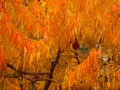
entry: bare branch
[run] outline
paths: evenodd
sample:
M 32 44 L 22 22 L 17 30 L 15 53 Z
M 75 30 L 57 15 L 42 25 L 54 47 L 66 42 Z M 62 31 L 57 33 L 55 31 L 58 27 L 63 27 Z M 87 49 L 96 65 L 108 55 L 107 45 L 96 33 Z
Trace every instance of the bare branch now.
M 25 74 L 37 76 L 35 75 L 49 75 L 51 73 L 47 72 L 41 73 L 29 72 L 24 71 L 20 70 L 18 70 L 10 64 L 8 63 L 7 62 L 7 67 L 8 67 L 21 74 Z
M 36 79 L 34 78 L 30 78 L 24 75 L 22 75 L 24 78 L 30 81 L 36 83 L 34 82 L 42 81 L 46 81 L 50 80 L 51 82 L 62 83 L 59 81 L 48 78 L 40 78 Z
M 51 62 L 50 73 L 48 77 L 51 79 L 53 78 L 53 76 L 54 70 L 59 60 L 61 53 L 61 49 L 58 49 L 56 58 L 55 58 L 53 62 Z M 51 83 L 51 80 L 47 80 L 45 83 L 44 90 L 48 90 L 49 87 Z

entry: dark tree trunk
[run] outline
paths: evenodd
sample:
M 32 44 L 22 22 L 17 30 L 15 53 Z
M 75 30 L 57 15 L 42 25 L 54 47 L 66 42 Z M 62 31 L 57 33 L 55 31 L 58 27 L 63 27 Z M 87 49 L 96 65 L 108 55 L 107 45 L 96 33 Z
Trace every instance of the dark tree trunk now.
M 53 77 L 54 70 L 59 60 L 60 55 L 61 53 L 61 49 L 59 49 L 57 53 L 57 55 L 54 61 L 52 63 L 51 61 L 50 73 L 48 77 L 48 78 L 52 79 Z M 44 90 L 48 90 L 49 87 L 51 83 L 51 80 L 47 80 L 45 83 Z

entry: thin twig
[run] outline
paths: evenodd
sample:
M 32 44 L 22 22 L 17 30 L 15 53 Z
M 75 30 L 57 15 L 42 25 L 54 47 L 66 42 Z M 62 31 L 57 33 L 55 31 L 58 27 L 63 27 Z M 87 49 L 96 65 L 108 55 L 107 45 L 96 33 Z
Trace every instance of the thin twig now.
M 7 62 L 7 67 L 8 67 L 21 74 L 25 74 L 37 76 L 35 75 L 49 75 L 51 73 L 47 72 L 41 73 L 29 72 L 24 71 L 20 70 L 18 70 L 10 64 L 8 63 Z
M 37 78 L 39 79 L 32 78 L 26 77 L 28 76 L 23 75 L 24 78 L 30 81 L 36 83 L 34 82 L 41 81 L 46 81 L 51 80 L 49 81 L 53 82 L 62 83 L 59 81 L 48 78 Z

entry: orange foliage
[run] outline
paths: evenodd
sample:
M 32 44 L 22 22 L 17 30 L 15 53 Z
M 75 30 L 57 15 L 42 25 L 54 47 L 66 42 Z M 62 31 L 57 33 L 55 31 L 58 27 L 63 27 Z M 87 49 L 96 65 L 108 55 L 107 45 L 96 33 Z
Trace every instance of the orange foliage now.
M 80 65 L 75 68 L 75 71 L 71 71 L 71 70 L 70 68 L 67 72 L 66 81 L 65 87 L 68 86 L 68 90 L 70 90 L 70 88 L 74 86 L 78 87 L 78 89 L 86 87 L 86 88 L 90 86 L 92 87 L 93 85 L 95 88 L 95 84 L 97 77 L 97 72 L 99 69 L 101 62 L 100 64 L 100 59 L 101 53 L 99 49 L 98 51 L 94 50 L 96 51 L 91 51 L 90 55 L 88 56 L 86 60 L 81 63 Z
M 2 46 L 0 46 L 0 71 L 3 71 L 5 67 L 5 57 L 4 52 Z
M 115 67 L 113 67 L 115 71 L 111 72 L 108 68 L 109 64 L 115 65 L 119 67 L 119 63 L 120 45 L 119 39 L 120 39 L 120 0 L 1 0 L 0 3 L 0 71 L 4 71 L 4 75 L 1 77 L 5 78 L 4 84 L 5 85 L 0 85 L 0 89 L 8 84 L 7 90 L 11 90 L 12 87 L 17 86 L 12 90 L 19 90 L 23 87 L 19 87 L 21 83 L 25 84 L 24 89 L 27 90 L 35 88 L 37 86 L 39 90 L 45 83 L 38 81 L 38 86 L 36 83 L 37 79 L 34 87 L 32 80 L 35 77 L 37 77 L 38 73 L 45 72 L 51 72 L 50 68 L 56 65 L 57 68 L 54 73 L 55 77 L 60 76 L 60 79 L 54 78 L 58 80 L 63 80 L 64 74 L 66 80 L 63 84 L 64 88 L 69 90 L 72 88 L 78 89 L 82 89 L 86 86 L 86 89 L 96 89 L 99 84 L 99 79 L 97 76 L 97 72 L 102 71 L 104 65 L 102 64 L 107 63 L 106 68 L 107 66 L 108 72 L 107 76 L 111 76 L 109 75 L 115 73 L 115 77 L 118 82 L 120 82 L 120 76 Z M 58 82 L 53 80 L 52 80 L 54 76 L 49 74 L 36 79 L 46 78 L 42 81 L 49 81 Z M 86 54 L 81 53 L 82 44 L 86 45 L 91 52 Z M 72 59 L 74 58 L 83 61 L 79 65 L 75 64 L 73 71 L 69 66 L 69 64 L 77 63 Z M 106 55 L 109 60 L 105 62 L 100 59 Z M 82 56 L 85 56 L 88 55 L 87 59 L 83 60 Z M 55 64 L 55 59 L 60 60 L 57 64 Z M 33 74 L 27 75 L 25 74 L 25 70 L 27 73 L 29 72 Z M 117 82 L 115 81 L 106 81 L 109 83 Z M 68 68 L 67 73 L 63 72 Z M 0 79 L 0 84 L 4 80 Z M 31 80 L 32 84 L 27 82 Z M 57 88 L 61 88 L 56 84 Z M 97 49 L 95 46 L 98 44 Z M 47 76 L 52 77 L 51 79 Z M 51 84 L 55 87 L 53 83 Z M 105 83 L 104 81 L 101 83 Z M 109 84 L 109 88 L 111 87 Z

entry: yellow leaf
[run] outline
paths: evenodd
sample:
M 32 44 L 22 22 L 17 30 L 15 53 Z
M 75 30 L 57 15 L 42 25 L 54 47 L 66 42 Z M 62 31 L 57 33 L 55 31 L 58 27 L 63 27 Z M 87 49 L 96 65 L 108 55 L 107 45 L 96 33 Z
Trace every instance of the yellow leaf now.
M 111 87 L 110 82 L 107 82 L 107 86 L 108 88 Z
M 31 71 L 32 67 L 32 63 L 34 59 L 34 55 L 32 54 L 31 53 L 28 65 L 28 67 Z M 26 64 L 27 66 L 27 63 Z
M 36 54 L 36 65 L 38 65 L 40 57 L 40 52 L 39 50 Z

